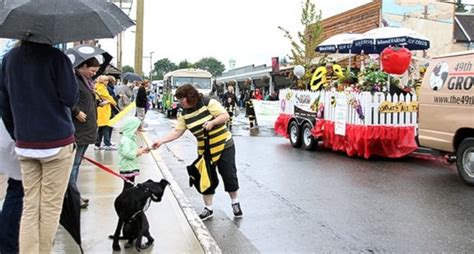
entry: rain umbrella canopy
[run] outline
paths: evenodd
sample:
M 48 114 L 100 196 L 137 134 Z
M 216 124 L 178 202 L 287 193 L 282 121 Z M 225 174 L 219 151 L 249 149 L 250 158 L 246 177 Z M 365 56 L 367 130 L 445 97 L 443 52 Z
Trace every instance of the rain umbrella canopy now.
M 137 74 L 129 72 L 126 72 L 121 75 L 121 79 L 127 80 L 130 81 L 143 81 L 143 78 Z
M 315 50 L 316 52 L 325 53 L 349 53 L 351 47 L 354 40 L 362 38 L 362 34 L 352 33 L 341 33 L 343 34 L 338 34 L 331 37 L 327 39 L 318 45 Z
M 0 37 L 16 39 L 48 44 L 56 44 L 66 42 L 78 41 L 103 38 L 112 38 L 120 32 L 135 24 L 122 10 L 113 3 L 102 0 L 4 0 L 0 8 Z
M 80 209 L 81 211 L 80 204 L 80 193 L 73 184 L 68 184 L 67 190 L 66 190 L 63 203 L 62 210 L 60 217 L 60 223 L 70 234 L 75 241 L 79 246 L 81 253 L 84 253 L 81 244 L 81 236 Z
M 111 61 L 112 57 L 109 53 L 100 48 L 90 45 L 79 45 L 72 48 L 67 49 L 64 53 L 68 56 L 72 63 L 74 68 L 78 67 L 82 63 L 88 59 L 95 56 L 101 65 L 96 75 L 97 76 L 104 72 L 107 67 Z
M 429 49 L 430 45 L 430 41 L 426 37 L 415 31 L 406 28 L 394 27 L 382 27 L 373 29 L 363 34 L 363 38 L 354 40 L 352 47 L 352 52 L 360 53 L 362 51 L 367 54 L 376 53 L 380 53 L 385 48 L 389 46 L 402 46 L 410 50 L 424 50 Z

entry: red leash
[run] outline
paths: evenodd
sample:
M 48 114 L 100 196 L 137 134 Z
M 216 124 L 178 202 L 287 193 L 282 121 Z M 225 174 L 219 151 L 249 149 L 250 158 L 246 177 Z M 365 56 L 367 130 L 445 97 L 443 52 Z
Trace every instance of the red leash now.
M 128 179 L 122 175 L 117 173 L 117 172 L 112 169 L 111 169 L 100 163 L 89 158 L 85 156 L 82 156 L 82 158 L 86 160 L 95 165 L 101 169 L 111 174 L 120 178 L 129 183 L 133 185 L 134 183 L 132 182 Z

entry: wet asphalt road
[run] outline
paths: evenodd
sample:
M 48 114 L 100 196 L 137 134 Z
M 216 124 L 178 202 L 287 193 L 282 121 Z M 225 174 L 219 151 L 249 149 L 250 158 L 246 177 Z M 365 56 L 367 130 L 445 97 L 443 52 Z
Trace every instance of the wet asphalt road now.
M 454 166 L 447 166 L 438 162 L 407 158 L 395 160 L 350 158 L 343 154 L 326 150 L 313 152 L 293 148 L 285 138 L 274 136 L 269 129 L 263 127 L 258 135 L 249 135 L 249 131 L 243 127 L 243 120 L 236 125 L 234 136 L 237 154 L 236 158 L 240 185 L 240 199 L 245 218 L 233 219 L 230 201 L 221 184 L 218 189 L 214 204 L 215 218 L 204 222 L 224 253 L 326 252 L 356 252 L 369 253 L 389 252 L 394 253 L 433 252 L 474 253 L 474 220 L 471 216 L 474 206 L 474 188 L 467 187 L 458 176 Z M 160 148 L 160 153 L 177 181 L 198 212 L 202 209 L 201 197 L 193 188 L 189 188 L 185 167 L 196 158 L 195 141 L 189 132 L 183 137 Z M 147 121 L 150 125 L 147 134 L 152 139 L 165 134 L 172 129 L 173 122 L 154 112 L 148 112 Z

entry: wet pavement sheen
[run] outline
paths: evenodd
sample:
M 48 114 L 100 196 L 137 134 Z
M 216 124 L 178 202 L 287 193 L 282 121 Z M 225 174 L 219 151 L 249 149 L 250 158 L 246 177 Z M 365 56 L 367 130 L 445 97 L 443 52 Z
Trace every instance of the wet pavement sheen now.
M 81 217 L 83 249 L 85 253 L 112 253 L 112 240 L 108 239 L 108 235 L 113 234 L 117 222 L 117 218 L 113 204 L 116 197 L 122 189 L 123 185 L 122 180 L 84 161 L 81 166 L 78 183 L 82 196 L 91 199 L 88 208 L 82 210 Z M 205 253 L 170 188 L 166 188 L 162 201 L 158 203 L 152 202 L 146 213 L 150 224 L 150 231 L 155 240 L 154 244 L 148 249 L 141 253 Z M 141 182 L 151 179 L 158 182 L 163 176 L 150 153 L 139 158 L 141 174 L 136 181 Z M 117 151 L 94 150 L 93 144 L 86 151 L 87 156 L 113 169 L 118 171 L 118 156 Z M 79 249 L 68 233 L 60 225 L 55 242 L 54 253 L 80 253 Z M 122 251 L 113 253 L 136 253 L 136 249 L 127 249 L 123 247 L 126 241 L 121 241 Z M 114 129 L 113 136 L 113 143 L 118 144 L 120 136 Z M 142 144 L 143 140 L 139 139 Z

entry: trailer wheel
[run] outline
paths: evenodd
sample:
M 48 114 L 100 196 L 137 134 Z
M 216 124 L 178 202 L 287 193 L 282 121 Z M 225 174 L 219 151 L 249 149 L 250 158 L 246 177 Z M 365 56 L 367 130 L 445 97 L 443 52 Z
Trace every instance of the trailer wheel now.
M 312 127 L 310 123 L 305 123 L 301 131 L 302 143 L 304 149 L 309 151 L 316 150 L 317 148 L 318 140 L 314 138 L 314 137 L 311 132 Z
M 464 181 L 467 185 L 474 186 L 474 138 L 467 138 L 462 141 L 457 150 L 456 155 L 457 159 L 456 160 L 457 169 L 459 174 Z
M 300 129 L 297 122 L 296 121 L 292 121 L 289 126 L 289 136 L 290 142 L 292 146 L 297 148 L 301 146 L 302 142 L 301 140 Z

